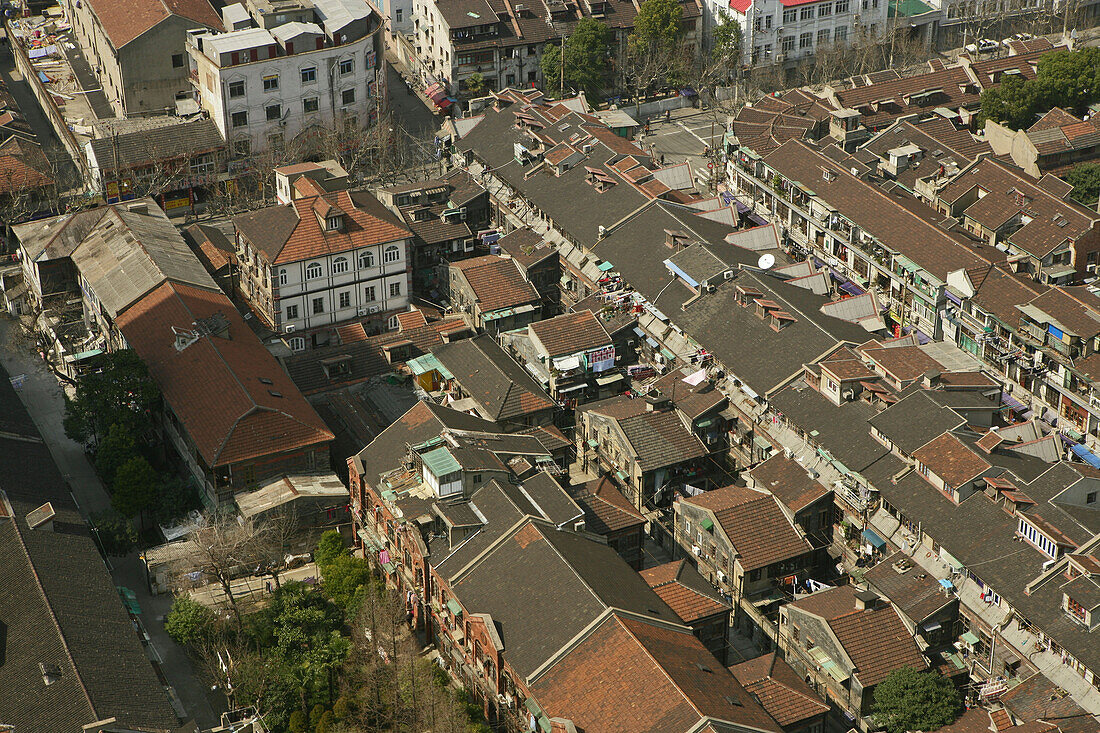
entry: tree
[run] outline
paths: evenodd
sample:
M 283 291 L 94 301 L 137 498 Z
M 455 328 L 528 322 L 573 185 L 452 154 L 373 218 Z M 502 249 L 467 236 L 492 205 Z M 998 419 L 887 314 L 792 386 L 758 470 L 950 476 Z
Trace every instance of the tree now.
M 110 426 L 106 435 L 100 442 L 97 448 L 95 459 L 95 466 L 100 476 L 108 486 L 113 485 L 114 478 L 119 468 L 126 463 L 137 456 L 137 448 L 132 434 L 120 424 L 115 424 Z
M 316 564 L 324 571 L 324 567 L 340 557 L 346 556 L 347 552 L 342 535 L 337 530 L 328 530 L 321 535 L 314 556 Z
M 109 555 L 121 557 L 130 553 L 136 545 L 138 540 L 137 533 L 132 523 L 129 519 L 120 516 L 115 512 L 110 511 L 93 515 L 91 519 L 95 534 L 101 545 L 103 552 Z
M 153 412 L 158 405 L 159 390 L 151 378 L 143 361 L 131 350 L 121 350 L 98 357 L 95 368 L 81 376 L 77 382 L 74 397 L 66 400 L 65 432 L 70 438 L 79 442 L 98 441 L 107 435 L 111 426 L 117 425 L 128 432 L 138 443 L 149 439 L 153 422 Z
M 984 91 L 981 98 L 982 118 L 996 121 L 1016 129 L 1025 129 L 1031 125 L 1036 115 L 1058 105 L 1079 113 L 1089 104 L 1100 99 L 1100 49 L 1090 47 L 1072 51 L 1058 51 L 1043 55 L 1039 60 L 1035 79 L 1025 81 L 1018 76 L 1005 76 L 1000 85 Z
M 1064 177 L 1067 182 L 1075 187 L 1070 195 L 1077 201 L 1084 205 L 1092 207 L 1096 205 L 1100 192 L 1100 163 L 1086 163 L 1077 166 L 1070 170 Z
M 261 538 L 265 527 L 249 519 L 238 522 L 229 512 L 211 512 L 206 515 L 203 525 L 192 533 L 192 541 L 196 550 L 191 556 L 181 561 L 180 571 L 189 572 L 196 567 L 220 586 L 233 612 L 238 630 L 243 626 L 242 614 L 232 587 L 232 581 L 240 574 L 254 568 L 262 557 Z
M 322 588 L 329 598 L 349 615 L 353 615 L 362 601 L 363 590 L 371 581 L 371 571 L 368 562 L 360 558 L 343 555 L 322 567 Z
M 981 120 L 993 120 L 1014 129 L 1023 129 L 1031 125 L 1037 110 L 1046 106 L 1047 94 L 1045 88 L 1033 80 L 1029 81 L 1014 75 L 1003 77 L 1001 84 L 982 93 L 981 100 Z
M 128 518 L 141 515 L 153 506 L 156 499 L 159 476 L 144 457 L 135 456 L 119 467 L 112 483 L 111 506 L 122 516 Z
M 476 98 L 481 96 L 485 93 L 486 83 L 484 77 L 480 72 L 475 72 L 465 80 L 465 84 L 466 88 L 472 97 Z
M 629 44 L 634 49 L 656 48 L 671 52 L 679 46 L 682 36 L 681 24 L 683 12 L 681 5 L 677 0 L 644 0 L 635 18 L 634 28 L 629 38 Z
M 565 40 L 563 47 L 548 45 L 541 60 L 541 66 L 548 90 L 552 93 L 566 88 L 584 92 L 593 99 L 603 99 L 610 83 L 611 67 L 612 32 L 606 24 L 593 18 L 585 17 L 578 22 L 572 34 Z M 562 82 L 563 63 L 561 57 L 564 52 L 564 86 Z
M 921 672 L 905 666 L 892 672 L 875 687 L 873 710 L 876 722 L 886 728 L 889 733 L 905 733 L 909 731 L 933 731 L 953 722 L 961 711 L 961 701 L 957 690 L 949 679 L 933 672 Z
M 165 619 L 165 632 L 178 644 L 182 646 L 193 646 L 209 637 L 217 621 L 217 616 L 211 609 L 186 596 L 178 596 L 174 599 L 171 609 Z

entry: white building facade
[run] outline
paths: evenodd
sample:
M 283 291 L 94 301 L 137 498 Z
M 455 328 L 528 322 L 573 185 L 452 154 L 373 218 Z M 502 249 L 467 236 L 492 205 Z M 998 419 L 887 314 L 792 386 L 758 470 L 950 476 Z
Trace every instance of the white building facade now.
M 776 64 L 793 64 L 809 61 L 815 54 L 835 44 L 848 44 L 881 38 L 887 31 L 889 0 L 729 0 L 728 5 L 708 0 L 706 6 L 708 14 L 716 15 L 718 11 L 725 11 L 741 25 L 745 64 L 759 65 Z
M 238 4 L 225 8 L 227 33 L 197 32 L 188 35 L 191 79 L 200 106 L 207 111 L 230 146 L 231 154 L 238 157 L 287 145 L 312 128 L 328 130 L 341 126 L 358 130 L 372 126 L 386 105 L 385 75 L 382 69 L 384 44 L 382 19 L 362 0 L 314 0 L 309 4 L 286 0 L 271 8 L 249 0 L 247 8 Z

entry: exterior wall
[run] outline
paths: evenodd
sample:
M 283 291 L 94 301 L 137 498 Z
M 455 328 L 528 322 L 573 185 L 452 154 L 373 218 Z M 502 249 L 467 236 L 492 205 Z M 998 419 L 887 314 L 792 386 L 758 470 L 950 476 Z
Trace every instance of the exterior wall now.
M 820 694 L 843 710 L 860 717 L 866 714 L 872 698 L 851 674 L 853 670 L 848 664 L 846 655 L 838 644 L 834 635 L 823 620 L 792 607 L 786 607 L 780 614 L 779 644 L 784 653 L 784 659 Z M 820 648 L 841 668 L 849 675 L 844 683 L 838 682 L 826 673 L 818 669 L 807 652 L 815 646 Z
M 746 64 L 787 63 L 808 60 L 817 52 L 837 42 L 851 42 L 862 33 L 873 38 L 886 33 L 888 0 L 823 0 L 787 8 L 778 0 L 756 0 L 743 14 L 726 7 L 732 18 L 741 24 Z M 716 8 L 722 5 L 714 0 L 708 0 L 705 7 L 712 17 Z M 810 45 L 804 45 L 801 37 L 810 33 Z M 789 48 L 784 48 L 784 38 L 792 39 Z M 837 11 L 837 5 L 845 9 Z
M 193 37 L 188 43 L 192 83 L 197 91 L 200 106 L 207 111 L 233 149 L 246 139 L 252 151 L 267 150 L 281 138 L 285 145 L 312 127 L 331 128 L 336 124 L 348 124 L 351 119 L 359 129 L 371 126 L 385 105 L 385 74 L 379 71 L 383 60 L 381 31 L 376 30 L 363 38 L 343 45 L 222 67 L 199 50 Z M 264 78 L 278 75 L 278 90 L 264 91 Z M 232 98 L 229 87 L 232 82 L 244 82 L 245 93 Z M 353 66 L 351 73 L 339 74 L 339 62 L 351 59 Z M 267 120 L 267 108 L 279 105 L 280 113 L 277 119 Z M 247 124 L 235 125 L 232 115 L 244 112 L 247 116 Z M 314 69 L 315 80 L 302 82 L 303 69 Z M 305 112 L 306 100 L 316 100 L 316 112 Z M 343 94 L 350 91 L 356 95 L 353 102 L 344 105 Z
M 172 16 L 119 50 L 119 60 L 123 82 L 123 103 L 120 111 L 126 116 L 174 113 L 176 99 L 190 97 L 189 70 L 186 49 L 186 32 L 202 25 L 178 16 Z

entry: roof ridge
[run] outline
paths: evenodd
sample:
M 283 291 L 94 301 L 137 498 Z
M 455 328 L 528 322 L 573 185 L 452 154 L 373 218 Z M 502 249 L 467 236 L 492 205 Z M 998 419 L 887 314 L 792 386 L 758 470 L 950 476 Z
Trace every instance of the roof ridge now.
M 672 676 L 666 669 L 664 665 L 659 662 L 649 649 L 625 623 L 623 619 L 619 619 L 618 615 L 613 613 L 613 615 L 627 634 L 633 638 L 643 652 L 654 664 L 667 679 L 672 686 L 700 717 L 704 719 L 710 719 L 711 716 L 704 714 L 702 710 L 698 707 L 693 699 L 680 687 Z M 644 617 L 639 617 L 640 622 Z
M 14 531 L 35 581 L 35 585 L 42 597 L 48 611 L 51 620 L 58 633 L 63 649 L 90 710 L 94 715 L 98 715 L 97 711 L 70 650 L 64 631 L 61 626 L 49 597 L 43 586 L 33 559 L 30 554 L 18 525 L 18 517 L 13 515 L 10 519 Z

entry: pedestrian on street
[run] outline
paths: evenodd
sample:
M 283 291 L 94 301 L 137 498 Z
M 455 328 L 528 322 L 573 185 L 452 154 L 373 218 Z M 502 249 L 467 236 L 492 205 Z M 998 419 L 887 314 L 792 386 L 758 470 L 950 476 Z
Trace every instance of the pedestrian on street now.
M 665 117 L 666 123 L 670 123 L 671 119 L 671 112 L 670 110 L 666 110 Z

